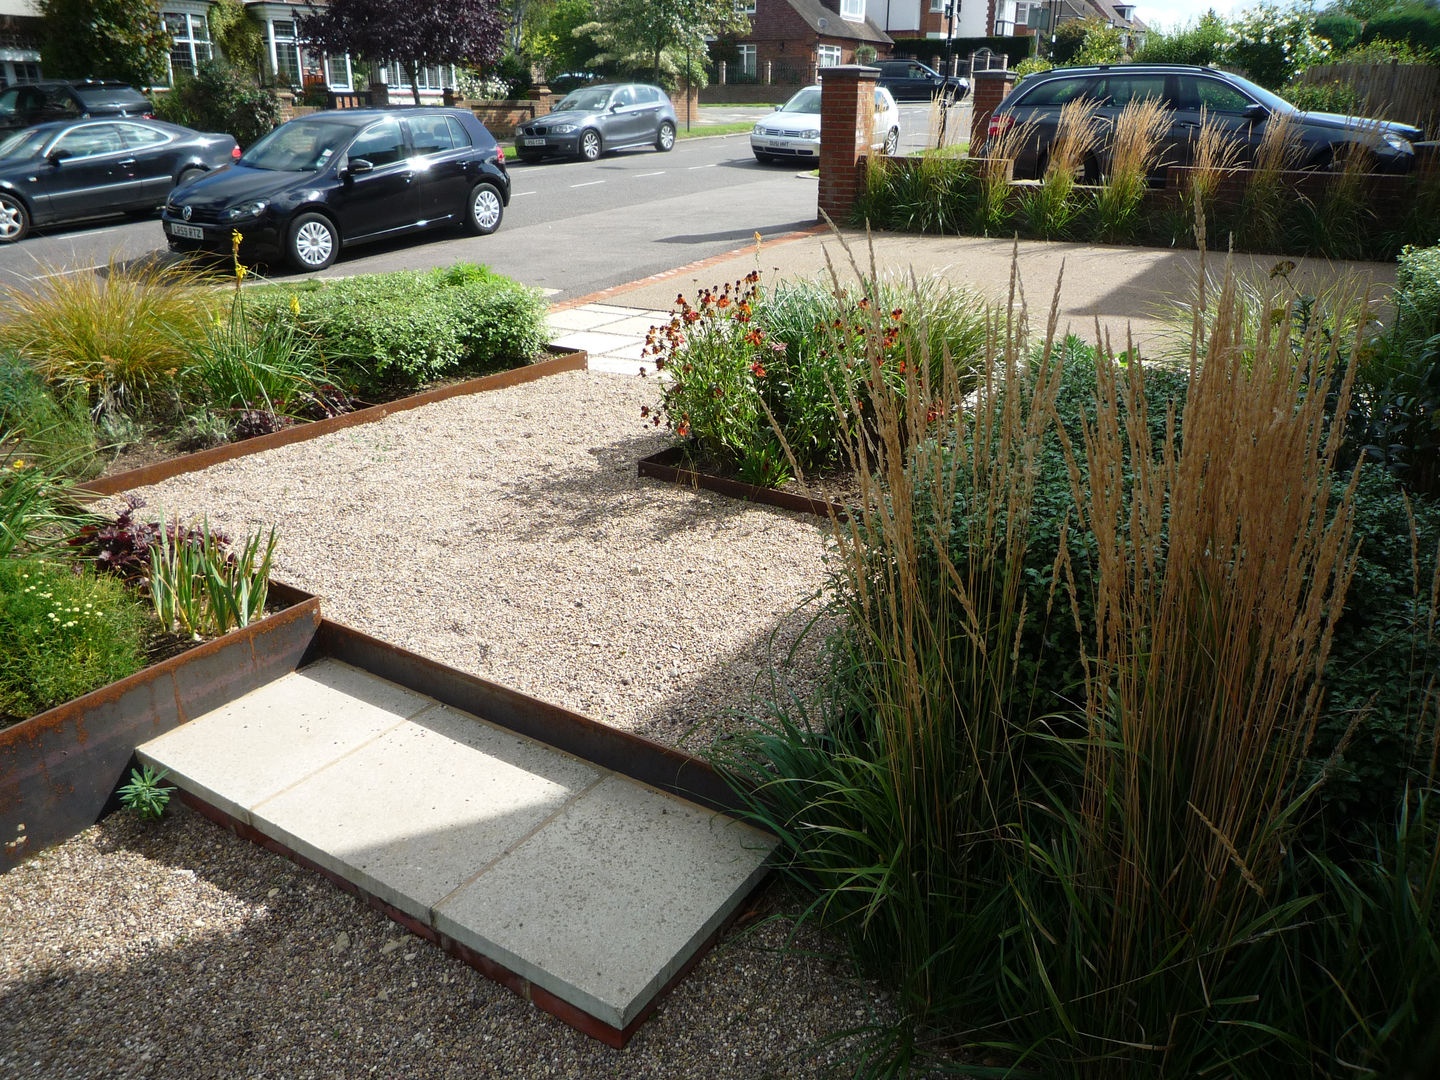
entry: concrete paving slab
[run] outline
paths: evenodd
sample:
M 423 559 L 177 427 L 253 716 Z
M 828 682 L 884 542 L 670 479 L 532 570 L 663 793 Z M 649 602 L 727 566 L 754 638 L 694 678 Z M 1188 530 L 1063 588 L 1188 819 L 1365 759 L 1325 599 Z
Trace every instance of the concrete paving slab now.
M 573 798 L 601 779 L 602 772 L 585 762 L 448 707 L 436 705 L 250 810 L 257 827 L 320 865 L 335 872 L 417 919 L 428 920 L 429 909 L 524 839 Z
M 666 325 L 669 321 L 669 313 L 656 311 L 636 314 L 605 324 L 602 329 L 605 333 L 634 335 L 643 339 L 653 327 Z
M 613 775 L 571 803 L 554 821 L 436 908 L 436 929 L 493 958 L 544 988 L 616 1028 L 624 1028 L 730 914 L 760 876 L 775 839 L 730 819 Z
M 638 339 L 632 335 L 617 335 L 591 331 L 571 333 L 552 340 L 552 344 L 568 349 L 583 350 L 593 355 L 605 355 L 613 349 L 623 348 L 635 344 Z
M 547 320 L 552 330 L 587 331 L 615 321 L 618 317 L 614 312 L 597 310 L 591 304 L 579 307 L 559 310 L 548 314 Z
M 223 707 L 183 725 L 137 749 L 140 761 L 168 769 L 188 790 L 244 822 L 251 823 L 250 808 L 390 730 L 433 704 L 432 700 L 343 663 L 328 659 L 270 683 Z

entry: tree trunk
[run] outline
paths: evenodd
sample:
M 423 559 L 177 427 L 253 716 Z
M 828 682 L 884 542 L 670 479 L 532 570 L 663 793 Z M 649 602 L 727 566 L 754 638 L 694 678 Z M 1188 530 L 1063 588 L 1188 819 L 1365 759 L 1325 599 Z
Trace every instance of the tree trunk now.
M 421 105 L 420 93 L 418 83 L 418 63 L 411 61 L 402 62 L 403 69 L 411 85 L 413 99 L 413 103 L 417 106 Z

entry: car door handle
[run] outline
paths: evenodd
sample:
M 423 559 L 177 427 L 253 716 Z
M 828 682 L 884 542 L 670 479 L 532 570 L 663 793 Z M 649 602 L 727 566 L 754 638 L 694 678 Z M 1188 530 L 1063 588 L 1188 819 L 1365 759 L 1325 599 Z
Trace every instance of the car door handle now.
M 132 167 L 137 163 L 135 158 L 120 160 L 117 164 L 121 167 L 127 168 Z

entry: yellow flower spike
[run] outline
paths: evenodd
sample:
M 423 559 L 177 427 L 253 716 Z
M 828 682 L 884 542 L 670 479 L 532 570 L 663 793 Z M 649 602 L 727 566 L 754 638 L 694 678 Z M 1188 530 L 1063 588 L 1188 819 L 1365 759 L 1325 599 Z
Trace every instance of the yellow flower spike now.
M 247 272 L 246 268 L 241 264 L 237 263 L 235 267 L 235 275 L 238 282 L 244 280 Z
M 300 313 L 300 303 L 297 295 L 292 294 L 290 301 L 290 309 L 293 314 L 298 316 Z
M 26 463 L 23 459 L 16 459 L 12 464 L 14 469 L 20 469 L 24 468 Z

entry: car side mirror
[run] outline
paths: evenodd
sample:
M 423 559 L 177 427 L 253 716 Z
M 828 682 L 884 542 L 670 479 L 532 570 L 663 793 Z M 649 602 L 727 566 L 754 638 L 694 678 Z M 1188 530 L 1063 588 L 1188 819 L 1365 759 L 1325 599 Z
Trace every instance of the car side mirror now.
M 347 172 L 352 175 L 364 174 L 373 171 L 374 165 L 370 160 L 362 158 L 355 158 L 350 160 Z
M 58 148 L 51 151 L 47 156 L 47 162 L 52 166 L 58 166 L 65 160 L 73 156 L 71 152 L 64 149 Z
M 1269 115 L 1269 111 L 1264 105 L 1257 103 L 1253 103 L 1244 108 L 1243 115 L 1247 120 L 1257 121 L 1266 119 Z

